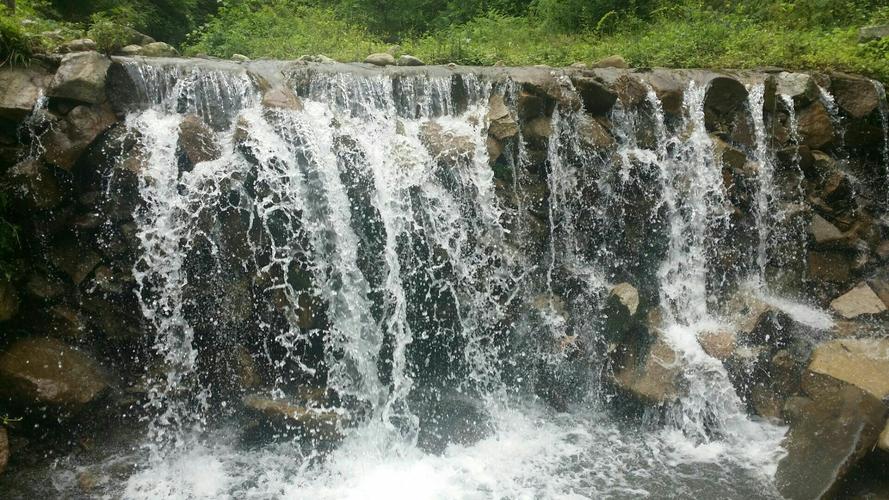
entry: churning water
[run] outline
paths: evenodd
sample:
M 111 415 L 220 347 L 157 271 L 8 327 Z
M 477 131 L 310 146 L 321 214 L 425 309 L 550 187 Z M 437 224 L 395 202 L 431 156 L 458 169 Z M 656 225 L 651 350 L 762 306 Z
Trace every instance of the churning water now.
M 591 118 L 581 109 L 559 103 L 546 124 L 545 161 L 534 161 L 522 128 L 502 152 L 505 173 L 490 168 L 487 138 L 490 96 L 499 95 L 511 120 L 521 123 L 515 82 L 458 75 L 319 72 L 285 74 L 283 81 L 302 97 L 301 108 L 263 108 L 261 86 L 248 74 L 129 63 L 128 69 L 151 103 L 147 109 L 130 113 L 125 126 L 139 145 L 141 204 L 135 215 L 142 252 L 134 269 L 141 308 L 154 331 L 157 363 L 148 370 L 148 436 L 109 436 L 108 451 L 97 465 L 68 460 L 59 463 L 55 486 L 67 492 L 79 471 L 99 468 L 108 479 L 101 485 L 108 497 L 175 498 L 757 498 L 778 496 L 772 483 L 785 428 L 749 417 L 722 364 L 702 350 L 696 335 L 733 323 L 714 309 L 711 282 L 726 279 L 710 266 L 727 242 L 731 221 L 721 164 L 704 122 L 705 82 L 689 82 L 679 119 L 670 121 L 652 88 L 638 106 L 618 101 L 611 116 L 617 144 L 606 154 L 584 144 Z M 662 339 L 677 351 L 686 393 L 660 415 L 637 419 L 619 418 L 606 385 L 608 342 L 602 338 L 602 307 L 611 283 L 628 279 L 627 269 L 651 269 L 653 297 L 663 306 Z M 270 439 L 245 440 L 240 391 L 209 376 L 213 362 L 246 341 L 259 345 L 267 360 L 267 398 L 287 402 L 306 387 L 328 388 L 330 396 L 302 403 L 310 414 L 336 420 L 337 445 L 322 433 L 282 432 Z M 785 223 L 777 190 L 763 114 L 763 84 L 748 89 L 758 169 L 753 207 L 757 246 L 743 274 L 762 301 L 811 321 L 814 328 L 830 328 L 828 316 L 772 294 L 764 286 L 776 235 Z M 187 115 L 197 115 L 212 128 L 219 158 L 183 170 L 177 148 L 179 126 Z M 662 234 L 661 249 L 633 259 L 625 255 L 632 242 L 621 236 L 631 224 L 645 224 Z M 580 360 L 563 347 L 573 341 L 587 346 Z M 568 394 L 560 405 L 539 397 L 541 392 Z M 558 81 L 564 94 L 574 93 L 570 81 Z

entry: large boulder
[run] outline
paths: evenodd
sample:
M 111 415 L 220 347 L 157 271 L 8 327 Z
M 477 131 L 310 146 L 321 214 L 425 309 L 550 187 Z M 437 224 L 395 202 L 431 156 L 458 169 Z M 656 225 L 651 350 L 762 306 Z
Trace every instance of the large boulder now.
M 790 429 L 782 444 L 788 454 L 780 460 L 776 474 L 776 483 L 782 495 L 793 500 L 805 500 L 831 498 L 836 494 L 844 477 L 873 448 L 884 425 L 887 409 L 883 403 L 872 395 L 848 385 L 839 389 L 819 394 L 810 399 L 799 400 L 791 417 Z
M 88 38 L 81 38 L 79 39 L 75 39 L 64 43 L 58 47 L 57 51 L 60 53 L 67 53 L 91 51 L 97 51 L 97 46 L 96 42 Z
M 143 46 L 142 49 L 141 55 L 149 57 L 175 57 L 179 55 L 178 51 L 175 48 L 164 42 L 153 42 Z
M 640 303 L 640 297 L 637 289 L 628 283 L 621 283 L 612 287 L 602 312 L 605 323 L 606 336 L 614 340 L 621 340 L 624 335 L 640 323 L 639 307 Z
M 812 149 L 820 149 L 832 143 L 834 139 L 833 123 L 827 110 L 821 102 L 814 102 L 803 110 L 799 115 L 798 123 L 798 127 L 803 143 Z
M 397 66 L 424 66 L 425 62 L 418 58 L 410 55 L 405 54 L 400 56 L 397 61 Z
M 610 111 L 616 102 L 618 97 L 617 93 L 609 88 L 601 81 L 591 77 L 575 77 L 572 82 L 576 90 L 580 96 L 585 110 L 594 115 L 605 115 Z
M 307 436 L 329 439 L 340 437 L 340 423 L 343 418 L 336 410 L 325 406 L 326 396 L 320 391 L 302 391 L 305 393 L 289 398 L 274 398 L 261 394 L 249 394 L 242 399 L 245 409 L 256 418 L 261 419 L 261 423 L 280 430 L 288 430 L 295 427 Z
M 804 382 L 807 392 L 818 392 L 840 383 L 854 386 L 881 400 L 889 396 L 889 337 L 880 339 L 840 339 L 821 344 L 813 353 Z
M 871 41 L 880 40 L 885 38 L 889 38 L 889 24 L 884 24 L 882 25 L 867 26 L 859 29 L 858 41 L 861 43 L 866 43 Z
M 471 137 L 460 135 L 446 129 L 440 124 L 431 120 L 422 124 L 420 128 L 419 139 L 428 150 L 431 156 L 447 165 L 454 166 L 461 159 L 470 158 L 474 157 L 475 145 Z
M 514 136 L 518 133 L 519 129 L 517 122 L 512 116 L 509 109 L 505 103 L 502 95 L 498 94 L 493 94 L 489 100 L 489 109 L 487 115 L 487 119 L 489 124 L 488 133 L 498 140 L 501 141 Z
M 854 119 L 862 119 L 880 108 L 880 96 L 873 82 L 869 79 L 864 77 L 842 74 L 831 74 L 831 90 L 840 109 Z
M 90 104 L 99 104 L 105 100 L 105 84 L 107 72 L 110 65 L 110 60 L 96 52 L 78 52 L 64 56 L 60 66 L 47 90 L 47 95 L 51 97 L 62 98 Z
M 71 110 L 57 126 L 51 128 L 44 137 L 43 142 L 46 151 L 44 156 L 47 161 L 69 171 L 89 146 L 100 134 L 108 129 L 117 122 L 117 117 L 106 103 L 101 105 L 84 105 L 78 106 Z
M 64 200 L 64 192 L 54 172 L 37 159 L 27 159 L 13 166 L 7 174 L 8 186 L 9 191 L 17 201 L 29 211 L 35 211 L 50 210 L 60 205 Z
M 626 343 L 619 347 L 616 352 L 617 356 L 613 377 L 616 387 L 634 399 L 645 404 L 662 404 L 672 402 L 680 396 L 682 372 L 680 355 L 665 338 L 666 334 L 660 327 L 661 318 L 653 312 L 648 319 L 648 332 L 641 331 Z
M 0 356 L 0 396 L 12 401 L 15 405 L 30 406 L 39 406 L 46 405 L 65 410 L 77 410 L 99 398 L 108 387 L 108 380 L 99 365 L 89 355 L 58 340 L 46 338 L 31 338 L 17 341 L 8 347 Z
M 834 312 L 847 319 L 853 319 L 863 315 L 868 315 L 879 314 L 887 310 L 886 304 L 880 298 L 866 282 L 859 282 L 853 289 L 838 297 L 831 302 L 830 307 Z
M 302 101 L 291 89 L 285 86 L 277 86 L 269 89 L 263 94 L 262 105 L 267 108 L 274 109 L 280 109 L 294 111 L 301 111 L 303 107 Z
M 52 76 L 41 66 L 35 64 L 28 67 L 11 66 L 7 65 L 0 68 L 0 118 L 15 122 L 19 122 L 29 114 L 35 105 L 42 89 L 46 88 Z
M 214 134 L 206 124 L 197 115 L 186 115 L 179 124 L 179 138 L 177 146 L 178 159 L 180 171 L 191 171 L 197 163 L 218 159 L 221 153 L 214 139 Z
M 787 96 L 791 98 L 796 108 L 802 108 L 819 99 L 819 91 L 816 83 L 811 75 L 804 73 L 796 73 L 782 72 L 775 76 L 775 93 L 780 96 Z
M 377 66 L 385 66 L 396 65 L 397 62 L 393 55 L 386 53 L 375 53 L 368 55 L 363 62 Z

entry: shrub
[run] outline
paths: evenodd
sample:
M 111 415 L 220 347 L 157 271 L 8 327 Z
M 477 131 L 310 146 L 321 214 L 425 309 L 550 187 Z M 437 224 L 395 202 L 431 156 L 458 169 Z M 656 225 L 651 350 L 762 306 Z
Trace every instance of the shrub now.
M 10 13 L 4 5 L 0 4 L 0 67 L 9 64 L 23 64 L 27 62 L 31 56 L 33 51 L 33 45 L 31 40 L 28 35 L 24 32 L 18 19 Z
M 128 44 L 132 36 L 131 30 L 113 21 L 109 18 L 101 14 L 94 16 L 94 21 L 87 32 L 87 36 L 96 42 L 98 49 L 104 53 L 111 54 Z

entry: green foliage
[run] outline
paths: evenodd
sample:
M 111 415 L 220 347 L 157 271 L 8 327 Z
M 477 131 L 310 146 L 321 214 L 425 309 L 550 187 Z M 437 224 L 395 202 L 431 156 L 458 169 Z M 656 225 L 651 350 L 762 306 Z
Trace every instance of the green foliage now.
M 32 41 L 22 28 L 18 19 L 10 13 L 4 5 L 0 5 L 0 67 L 8 64 L 17 65 L 25 64 L 30 58 L 34 49 Z
M 132 36 L 130 31 L 124 26 L 102 14 L 98 14 L 93 17 L 94 20 L 87 33 L 88 37 L 96 42 L 98 49 L 107 54 L 111 54 L 123 47 L 127 45 Z

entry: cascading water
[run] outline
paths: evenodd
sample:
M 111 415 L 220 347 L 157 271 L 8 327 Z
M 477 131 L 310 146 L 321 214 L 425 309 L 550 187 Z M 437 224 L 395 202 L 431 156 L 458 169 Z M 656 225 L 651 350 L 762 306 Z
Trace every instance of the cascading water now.
M 678 496 L 770 497 L 784 427 L 750 420 L 721 362 L 704 351 L 697 337 L 734 321 L 715 313 L 713 286 L 725 281 L 713 264 L 724 250 L 732 222 L 721 165 L 705 122 L 706 82 L 692 82 L 685 90 L 681 116 L 666 119 L 663 104 L 649 84 L 638 102 L 618 102 L 610 117 L 616 131 L 610 146 L 592 145 L 591 132 L 606 118 L 586 114 L 569 79 L 556 79 L 562 101 L 540 116 L 521 116 L 517 102 L 529 97 L 511 78 L 417 71 L 397 74 L 285 68 L 269 83 L 243 73 L 128 61 L 125 65 L 148 109 L 129 112 L 126 139 L 138 143 L 141 203 L 134 213 L 141 253 L 134 269 L 140 306 L 155 334 L 155 361 L 147 368 L 149 428 L 147 451 L 119 493 L 129 498 L 481 498 L 650 497 L 671 490 Z M 606 381 L 611 344 L 602 334 L 604 301 L 611 283 L 639 276 L 644 300 L 661 304 L 655 335 L 676 353 L 684 393 L 641 424 L 613 418 Z M 763 283 L 780 217 L 763 112 L 764 85 L 751 86 L 748 104 L 755 131 L 757 267 Z M 315 433 L 298 424 L 257 443 L 238 437 L 248 418 L 234 409 L 250 398 L 299 407 L 310 421 L 333 419 L 333 431 Z M 179 134 L 195 117 L 208 128 L 216 158 L 185 166 Z M 503 99 L 507 119 L 519 124 L 493 169 L 488 133 L 491 96 Z M 241 346 L 249 344 L 265 367 L 262 387 L 229 388 Z M 279 107 L 261 104 L 269 86 L 299 95 L 300 105 Z M 321 444 L 333 434 L 336 446 Z

